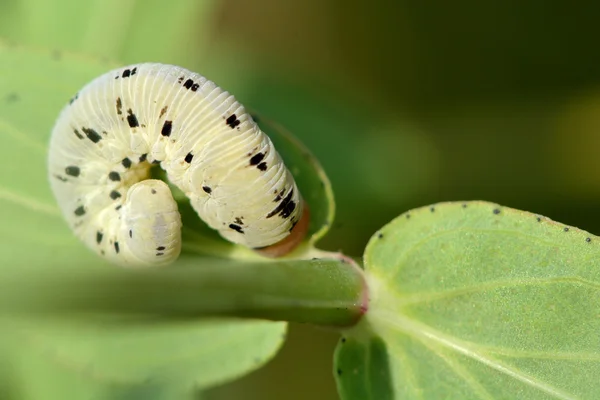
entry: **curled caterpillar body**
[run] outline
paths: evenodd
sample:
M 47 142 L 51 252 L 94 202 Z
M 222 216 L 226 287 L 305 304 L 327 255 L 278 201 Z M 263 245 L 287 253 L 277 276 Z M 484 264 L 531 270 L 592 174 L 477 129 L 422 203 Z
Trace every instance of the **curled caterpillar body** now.
M 257 249 L 268 256 L 279 256 L 288 252 L 300 242 L 308 227 L 308 212 L 293 178 L 272 143 L 233 96 L 202 76 L 177 66 L 147 63 L 117 69 L 97 78 L 84 87 L 62 111 L 53 129 L 50 141 L 48 167 L 51 187 L 64 216 L 75 233 L 88 247 L 113 262 L 125 266 L 167 265 L 178 257 L 181 249 L 181 218 L 170 190 L 164 182 L 148 178 L 152 164 L 160 164 L 170 181 L 186 194 L 199 217 L 229 241 Z

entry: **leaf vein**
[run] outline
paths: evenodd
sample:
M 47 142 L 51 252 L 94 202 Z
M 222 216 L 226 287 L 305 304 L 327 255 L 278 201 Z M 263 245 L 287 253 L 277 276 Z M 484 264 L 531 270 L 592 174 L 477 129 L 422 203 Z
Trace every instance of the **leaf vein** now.
M 474 378 L 459 362 L 448 354 L 447 354 L 432 343 L 427 343 L 427 341 L 420 341 L 424 346 L 444 361 L 452 371 L 453 371 L 460 377 L 470 386 L 477 396 L 484 400 L 493 400 L 493 398 L 489 392 L 478 382 Z
M 34 139 L 29 135 L 18 129 L 11 124 L 1 119 L 0 120 L 0 130 L 4 130 L 10 136 L 14 139 L 31 148 L 45 155 L 47 151 L 47 147 L 45 144 L 41 143 Z
M 412 362 L 402 347 L 393 345 L 390 343 L 385 344 L 393 349 L 397 358 L 401 359 L 402 366 L 401 370 L 405 377 L 406 382 L 408 383 L 407 387 L 411 389 L 415 399 L 423 399 L 423 394 L 417 379 L 415 375 L 414 367 L 412 364 Z
M 31 210 L 38 213 L 59 217 L 60 213 L 57 208 L 47 204 L 37 201 L 22 194 L 16 193 L 4 188 L 0 187 L 0 200 L 4 200 L 20 206 Z
M 468 344 L 460 343 L 454 338 L 448 337 L 437 331 L 425 325 L 398 314 L 377 310 L 371 309 L 369 314 L 371 321 L 378 325 L 390 328 L 394 331 L 404 332 L 409 335 L 421 341 L 427 340 L 452 350 L 481 363 L 497 371 L 513 378 L 531 387 L 541 391 L 560 400 L 575 400 L 576 397 L 519 370 L 513 367 L 506 365 L 498 360 L 492 358 L 485 354 L 472 348 Z

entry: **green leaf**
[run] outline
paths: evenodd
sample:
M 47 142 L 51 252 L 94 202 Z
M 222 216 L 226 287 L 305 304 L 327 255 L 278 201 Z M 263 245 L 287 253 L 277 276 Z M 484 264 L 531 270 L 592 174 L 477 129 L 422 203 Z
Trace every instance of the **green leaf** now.
M 161 0 L 128 1 L 112 0 L 91 0 L 83 2 L 76 0 L 21 0 L 0 2 L 0 36 L 24 44 L 37 47 L 41 46 L 53 49 L 56 57 L 63 51 L 73 51 L 130 63 L 143 61 L 162 60 L 183 65 L 198 64 L 206 59 L 206 46 L 211 39 L 214 25 L 211 21 L 218 9 L 219 2 L 212 0 L 180 0 L 176 2 L 168 2 Z M 175 45 L 184 42 L 186 46 Z
M 81 56 L 27 48 L 0 41 L 0 168 L 3 172 L 0 187 L 0 268 L 14 268 L 33 271 L 51 271 L 61 266 L 78 264 L 82 269 L 112 268 L 90 252 L 74 237 L 61 217 L 49 188 L 46 173 L 46 146 L 51 128 L 61 108 L 79 88 L 93 78 L 111 69 L 114 65 Z M 4 329 L 22 331 L 20 346 L 27 347 L 90 379 L 137 383 L 160 375 L 165 379 L 175 379 L 182 385 L 209 386 L 232 379 L 259 367 L 272 357 L 281 345 L 286 328 L 286 323 L 226 320 L 210 321 L 163 321 L 153 324 L 117 324 L 119 319 L 108 319 L 99 321 L 26 321 L 2 324 Z M 274 139 L 283 145 L 281 151 L 293 159 L 294 168 L 315 212 L 316 218 L 311 230 L 316 238 L 323 233 L 333 209 L 330 189 L 322 172 L 312 159 L 302 162 L 307 156 L 306 150 L 283 133 L 281 138 Z M 183 207 L 186 241 L 184 259 L 198 268 L 212 265 L 212 259 L 197 255 L 215 243 L 227 250 L 216 254 L 227 255 L 231 245 L 213 234 L 213 241 L 202 242 L 207 228 L 195 215 L 185 215 L 185 201 Z M 307 242 L 303 254 L 324 255 Z M 266 261 L 243 248 L 238 258 L 251 257 Z M 23 290 L 22 296 L 35 298 L 34 292 Z M 181 306 L 186 302 L 176 298 Z M 111 302 L 109 293 L 105 301 Z
M 86 377 L 82 383 L 102 384 L 112 387 L 118 386 L 127 387 L 144 384 L 175 386 L 181 389 L 204 388 L 236 378 L 260 366 L 270 359 L 285 338 L 287 324 L 264 321 L 240 320 L 181 319 L 168 321 L 154 318 L 122 318 L 111 316 L 93 318 L 88 316 L 70 316 L 64 319 L 46 318 L 28 319 L 12 318 L 2 322 L 17 337 L 14 342 L 21 348 L 17 357 L 26 349 L 31 359 L 40 358 L 64 369 L 71 375 Z
M 9 343 L 12 347 L 12 354 L 4 352 L 3 359 L 10 359 L 9 365 L 2 372 L 1 380 L 3 384 L 8 384 L 10 390 L 6 393 L 2 392 L 2 399 L 15 400 L 52 400 L 75 399 L 104 400 L 200 400 L 188 389 L 184 389 L 179 385 L 164 382 L 150 381 L 139 384 L 107 383 L 101 379 L 91 380 L 85 374 L 75 373 L 69 368 L 56 368 L 64 360 L 58 360 L 49 355 L 40 356 L 39 346 L 22 346 L 21 339 L 5 334 L 2 338 L 3 343 Z
M 369 309 L 359 325 L 345 333 L 336 350 L 335 372 L 339 391 L 344 399 L 595 399 L 600 392 L 600 317 L 600 237 L 537 215 L 483 202 L 444 203 L 407 212 L 388 224 L 372 237 L 365 252 L 365 272 L 370 292 Z

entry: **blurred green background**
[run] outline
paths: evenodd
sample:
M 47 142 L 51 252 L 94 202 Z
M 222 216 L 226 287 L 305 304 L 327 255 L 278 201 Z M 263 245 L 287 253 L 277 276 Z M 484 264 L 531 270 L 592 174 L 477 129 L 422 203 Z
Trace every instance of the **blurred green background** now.
M 337 199 L 337 218 L 320 247 L 359 257 L 371 233 L 408 208 L 442 201 L 482 199 L 546 215 L 567 224 L 600 234 L 600 186 L 597 164 L 600 139 L 600 54 L 597 50 L 599 2 L 581 2 L 493 0 L 483 1 L 468 0 L 427 2 L 413 0 L 357 2 L 334 0 L 277 1 L 109 0 L 0 0 L 0 36 L 16 42 L 113 60 L 121 64 L 145 61 L 171 62 L 203 74 L 236 95 L 246 106 L 285 125 L 317 155 L 330 177 Z M 293 325 L 286 346 L 268 366 L 236 382 L 210 391 L 207 399 L 337 399 L 331 369 L 336 332 Z

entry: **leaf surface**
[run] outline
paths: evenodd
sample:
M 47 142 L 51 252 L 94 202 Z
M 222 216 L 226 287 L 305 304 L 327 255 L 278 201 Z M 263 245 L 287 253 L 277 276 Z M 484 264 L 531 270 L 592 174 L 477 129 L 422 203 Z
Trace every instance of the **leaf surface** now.
M 541 216 L 484 202 L 462 203 L 444 203 L 407 212 L 384 227 L 371 238 L 365 253 L 365 268 L 371 300 L 368 312 L 359 325 L 345 333 L 337 348 L 335 373 L 342 399 L 592 399 L 600 393 L 600 290 L 600 238 L 579 229 L 561 224 Z
M 211 40 L 214 26 L 211 22 L 218 12 L 219 2 L 212 0 L 182 0 L 175 2 L 166 2 L 162 0 L 129 1 L 111 0 L 91 0 L 87 1 L 71 0 L 10 0 L 0 2 L 0 36 L 29 46 L 52 48 L 54 57 L 60 58 L 63 52 L 75 52 L 103 57 L 128 63 L 161 60 L 182 65 L 201 65 L 206 62 L 207 46 Z

